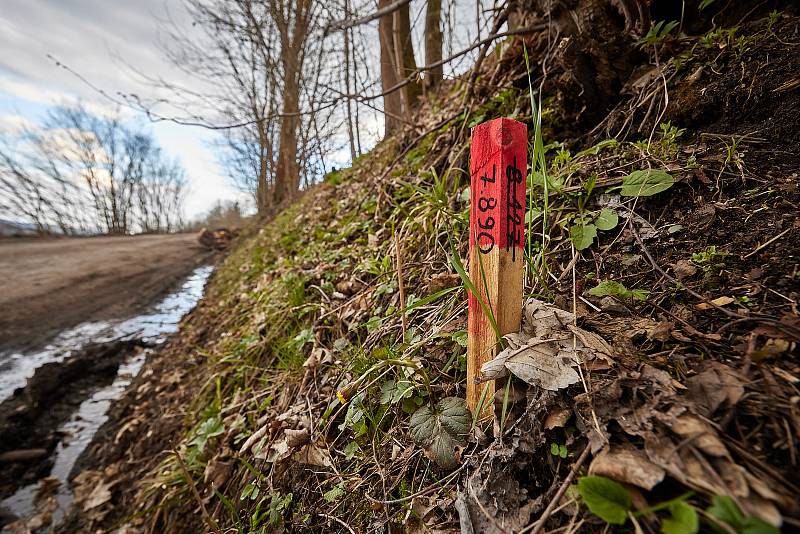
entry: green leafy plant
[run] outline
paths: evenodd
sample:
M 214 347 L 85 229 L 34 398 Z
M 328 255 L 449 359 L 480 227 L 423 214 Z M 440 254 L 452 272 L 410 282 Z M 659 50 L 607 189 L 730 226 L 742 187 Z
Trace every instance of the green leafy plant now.
M 597 230 L 605 231 L 613 229 L 617 226 L 619 219 L 617 214 L 613 209 L 605 208 L 595 211 L 587 211 L 586 206 L 594 190 L 597 177 L 591 175 L 576 198 L 578 215 L 571 215 L 570 234 L 570 238 L 576 250 L 582 250 L 591 246 L 597 236 Z
M 650 146 L 651 153 L 656 148 L 656 154 L 662 159 L 673 159 L 677 157 L 679 151 L 679 147 L 677 141 L 685 132 L 685 128 L 680 128 L 672 125 L 671 121 L 659 125 L 659 141 Z
M 731 497 L 723 495 L 713 497 L 711 506 L 707 509 L 707 513 L 715 519 L 731 528 L 740 534 L 778 534 L 780 531 L 775 527 L 755 516 L 745 516 L 740 510 Z M 722 532 L 727 531 L 718 525 L 714 525 L 715 530 Z
M 715 245 L 711 245 L 701 252 L 693 253 L 691 257 L 692 262 L 702 269 L 706 276 L 710 275 L 712 272 L 720 270 L 724 267 L 724 263 L 723 259 L 729 254 L 717 250 Z
M 631 495 L 622 485 L 610 479 L 599 476 L 585 476 L 578 480 L 577 489 L 583 501 L 591 512 L 610 524 L 621 525 L 626 522 L 628 513 L 632 505 Z
M 660 45 L 672 31 L 674 29 L 679 25 L 679 21 L 659 21 L 653 25 L 647 34 L 638 41 L 638 45 L 642 48 Z
M 412 381 L 406 379 L 396 380 L 389 380 L 381 385 L 379 401 L 381 405 L 390 405 L 400 403 L 403 410 L 408 413 L 412 412 L 422 405 L 427 392 L 418 390 Z
M 220 418 L 216 413 L 203 420 L 195 429 L 189 442 L 189 450 L 187 456 L 187 462 L 191 464 L 195 463 L 204 451 L 208 441 L 213 437 L 221 435 L 224 431 L 224 427 Z
M 646 300 L 649 295 L 648 291 L 640 289 L 635 289 L 631 290 L 627 288 L 619 282 L 611 280 L 600 281 L 597 286 L 588 290 L 587 294 L 598 297 L 611 296 L 624 300 Z
M 595 220 L 595 224 L 599 230 L 606 231 L 613 229 L 618 225 L 619 219 L 618 214 L 612 209 L 608 208 L 604 208 L 599 211 Z
M 551 455 L 559 457 L 565 459 L 568 455 L 568 451 L 566 445 L 560 444 L 553 442 L 550 449 Z
M 281 522 L 284 510 L 287 510 L 292 501 L 293 497 L 292 493 L 283 496 L 279 493 L 271 496 L 269 507 L 269 523 L 273 526 L 279 526 Z
M 694 494 L 690 492 L 632 513 L 632 498 L 630 493 L 625 487 L 613 480 L 600 476 L 586 476 L 578 479 L 577 490 L 579 495 L 591 512 L 611 525 L 624 525 L 630 515 L 637 517 L 648 515 L 665 509 L 670 515 L 662 520 L 660 531 L 664 534 L 696 534 L 699 529 L 699 518 L 696 509 L 685 501 Z
M 640 197 L 648 197 L 664 191 L 670 188 L 675 182 L 674 177 L 665 171 L 657 169 L 649 169 L 635 171 L 624 177 L 620 189 L 621 196 Z
M 702 11 L 706 9 L 712 5 L 716 0 L 701 0 L 700 4 L 699 5 L 699 10 Z
M 323 495 L 324 500 L 329 503 L 335 502 L 345 495 L 345 490 L 346 484 L 343 480 Z
M 437 464 L 444 468 L 449 469 L 457 466 L 457 460 L 455 456 L 455 447 L 466 444 L 466 437 L 472 420 L 472 416 L 465 403 L 464 399 L 456 397 L 447 397 L 434 404 L 423 406 L 412 415 L 410 422 L 411 437 L 419 445 L 426 449 Z
M 597 235 L 597 227 L 585 218 L 579 218 L 581 217 L 575 219 L 570 227 L 570 238 L 576 250 L 582 250 L 590 247 Z
M 668 509 L 670 516 L 662 521 L 661 530 L 663 534 L 693 534 L 699 531 L 699 520 L 697 512 L 695 508 L 683 501 L 676 501 L 669 504 Z

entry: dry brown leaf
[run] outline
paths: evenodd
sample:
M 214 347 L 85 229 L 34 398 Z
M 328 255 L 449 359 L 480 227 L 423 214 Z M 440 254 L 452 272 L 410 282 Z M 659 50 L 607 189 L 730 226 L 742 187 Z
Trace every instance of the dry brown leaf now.
M 672 266 L 675 276 L 679 280 L 683 280 L 692 276 L 694 276 L 697 272 L 697 267 L 688 260 L 680 260 L 673 264 Z
M 724 483 L 727 490 L 727 494 L 736 497 L 746 497 L 751 493 L 745 475 L 745 470 L 742 466 L 737 465 L 727 458 L 718 458 L 713 461 L 713 467 Z
M 290 429 L 286 429 L 285 432 L 287 444 L 290 448 L 297 448 L 302 446 L 308 443 L 310 439 L 310 434 L 308 429 L 300 429 L 296 430 Z
M 524 305 L 521 331 L 505 335 L 506 348 L 492 360 L 483 364 L 479 381 L 483 382 L 504 377 L 510 372 L 529 384 L 552 391 L 557 391 L 580 381 L 580 377 L 573 367 L 597 358 L 604 360 L 610 366 L 613 362 L 612 355 L 615 351 L 600 335 L 575 327 L 573 314 L 536 299 L 529 299 Z
M 755 494 L 751 494 L 748 496 L 740 499 L 744 513 L 749 516 L 756 516 L 768 523 L 776 527 L 782 526 L 783 520 L 782 515 L 776 506 L 771 502 Z
M 553 343 L 536 340 L 534 345 L 527 345 L 517 349 L 505 349 L 498 357 L 481 367 L 481 381 L 491 380 L 504 376 L 509 371 L 527 383 L 536 386 L 552 391 L 557 391 L 579 381 L 580 377 L 571 365 L 575 362 L 559 356 L 559 350 Z
M 428 290 L 429 294 L 433 294 L 448 288 L 455 287 L 462 283 L 461 278 L 458 274 L 444 273 L 440 273 L 431 277 L 431 278 L 428 282 Z
M 729 296 L 723 296 L 712 300 L 709 302 L 702 302 L 695 305 L 695 309 L 700 310 L 707 310 L 712 308 L 715 306 L 721 307 L 733 303 L 735 299 Z
M 675 323 L 671 321 L 662 321 L 657 323 L 649 333 L 648 331 L 648 338 L 662 342 L 668 341 L 672 335 L 673 331 L 675 327 Z
M 269 463 L 277 463 L 291 456 L 292 450 L 289 446 L 286 439 L 275 442 L 269 446 L 255 452 L 255 458 L 264 460 Z
M 727 456 L 727 449 L 718 437 L 716 432 L 713 428 L 698 417 L 690 414 L 685 414 L 675 419 L 670 428 L 677 434 L 683 438 L 691 438 L 693 444 L 702 451 L 712 456 L 717 457 Z
M 732 368 L 718 362 L 711 362 L 703 372 L 686 380 L 686 385 L 688 389 L 687 398 L 693 403 L 700 414 L 707 417 L 714 413 L 723 404 L 729 407 L 735 406 L 744 393 L 743 383 L 745 379 Z
M 111 500 L 111 494 L 110 489 L 113 484 L 100 482 L 93 489 L 86 499 L 82 504 L 82 510 L 86 512 L 103 504 Z
M 333 465 L 330 455 L 327 449 L 313 443 L 309 443 L 293 455 L 293 460 L 301 464 L 312 465 L 320 467 L 332 467 Z
M 544 426 L 545 430 L 551 430 L 555 428 L 561 428 L 568 422 L 572 415 L 572 410 L 560 407 L 556 407 L 551 409 L 545 421 Z
M 322 347 L 315 347 L 311 352 L 309 356 L 302 366 L 310 372 L 313 372 L 317 370 L 322 363 L 330 363 L 332 360 L 331 351 Z
M 684 469 L 682 458 L 677 452 L 677 447 L 665 434 L 653 434 L 647 436 L 645 440 L 645 449 L 648 459 L 663 469 L 674 478 L 676 473 L 682 473 Z
M 602 337 L 595 333 L 584 330 L 574 325 L 569 324 L 568 329 L 582 342 L 584 346 L 592 350 L 596 358 L 600 358 L 606 361 L 609 365 L 613 365 L 614 350 Z
M 662 481 L 665 475 L 665 470 L 649 460 L 645 452 L 628 446 L 611 446 L 602 451 L 592 462 L 589 468 L 589 473 L 607 477 L 618 481 L 634 485 L 647 490 L 651 490 L 655 486 Z
M 212 488 L 221 488 L 227 480 L 230 475 L 231 470 L 233 466 L 233 462 L 221 460 L 220 455 L 217 455 L 209 461 L 204 472 L 204 483 L 211 483 Z

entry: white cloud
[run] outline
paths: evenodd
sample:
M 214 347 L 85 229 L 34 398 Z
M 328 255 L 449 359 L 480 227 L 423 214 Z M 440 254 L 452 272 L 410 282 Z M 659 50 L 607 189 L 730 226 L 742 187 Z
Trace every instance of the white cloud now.
M 50 56 L 62 62 L 97 87 L 116 98 L 117 93 L 134 93 L 150 99 L 156 94 L 128 64 L 152 77 L 162 77 L 197 88 L 197 80 L 191 82 L 168 62 L 158 47 L 159 18 L 163 19 L 167 11 L 179 22 L 185 19 L 182 0 L 132 0 L 127 2 L 102 0 L 3 0 L 0 22 L 0 77 L 0 130 L 28 126 L 40 119 L 43 106 L 80 103 L 92 114 L 108 116 L 120 111 L 126 121 L 136 118 L 135 113 L 125 107 L 121 109 L 73 74 L 58 66 Z M 190 190 L 187 197 L 186 214 L 192 218 L 208 210 L 217 200 L 247 198 L 232 187 L 224 176 L 207 144 L 217 134 L 167 123 L 156 123 L 151 129 L 166 153 L 179 158 L 187 172 Z
M 22 115 L 10 114 L 0 116 L 0 133 L 6 133 L 14 135 L 20 133 L 24 130 L 34 128 L 34 123 Z

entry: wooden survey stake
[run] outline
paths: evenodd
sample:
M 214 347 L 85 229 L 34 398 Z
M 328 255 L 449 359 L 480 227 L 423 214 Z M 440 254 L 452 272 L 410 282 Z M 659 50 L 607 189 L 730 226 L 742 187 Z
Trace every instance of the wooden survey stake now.
M 527 151 L 527 126 L 511 119 L 499 118 L 473 128 L 471 148 L 471 187 L 469 276 L 478 294 L 469 293 L 469 301 L 467 363 L 467 404 L 474 414 L 487 384 L 475 384 L 482 365 L 496 356 L 497 341 L 494 329 L 478 298 L 492 310 L 501 336 L 520 329 L 522 308 L 522 288 Z M 479 418 L 491 415 L 495 390 L 494 382 L 490 382 Z

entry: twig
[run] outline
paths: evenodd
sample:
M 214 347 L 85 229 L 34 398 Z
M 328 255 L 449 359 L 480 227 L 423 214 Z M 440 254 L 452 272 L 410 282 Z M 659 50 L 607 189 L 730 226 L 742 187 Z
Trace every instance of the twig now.
M 352 534 L 356 534 L 352 527 L 351 527 L 346 523 L 337 517 L 322 513 L 319 513 L 320 516 L 333 521 L 341 525 L 345 528 Z
M 780 238 L 791 230 L 791 228 L 787 228 L 787 229 L 770 239 L 746 255 L 741 258 L 745 259 L 755 254 L 769 245 Z
M 215 521 L 209 514 L 193 480 L 184 462 L 177 449 L 173 449 L 172 451 L 177 458 L 180 466 L 189 484 L 193 494 L 202 511 L 202 514 L 209 527 L 218 534 L 221 534 L 221 530 Z
M 405 310 L 406 306 L 405 289 L 404 284 L 403 269 L 402 248 L 398 234 L 396 234 L 394 239 L 395 243 L 396 263 L 396 267 L 398 279 L 399 302 L 401 310 Z M 405 339 L 407 328 L 407 322 L 406 313 L 401 313 L 401 321 L 403 340 Z
M 462 471 L 467 465 L 465 462 L 462 466 L 452 473 L 435 484 L 425 489 L 408 496 L 397 499 L 389 500 L 382 500 L 374 499 L 367 494 L 363 495 L 372 503 L 386 505 L 393 504 L 397 504 L 408 501 L 420 496 L 425 495 L 439 489 Z
M 459 517 L 460 530 L 461 534 L 474 534 L 474 530 L 465 496 L 463 492 L 459 491 L 455 500 L 454 505 Z
M 588 456 L 591 447 L 587 444 L 580 456 L 573 466 L 571 471 L 564 480 L 562 484 L 542 514 L 536 525 L 531 532 L 531 534 L 539 534 L 542 530 L 547 520 L 553 512 L 556 507 L 558 502 L 566 491 L 575 475 Z
M 324 29 L 323 35 L 326 35 L 332 31 L 340 31 L 368 23 L 372 21 L 393 13 L 405 5 L 409 3 L 410 0 L 397 0 L 397 1 L 370 14 L 357 19 L 345 19 L 331 22 Z

